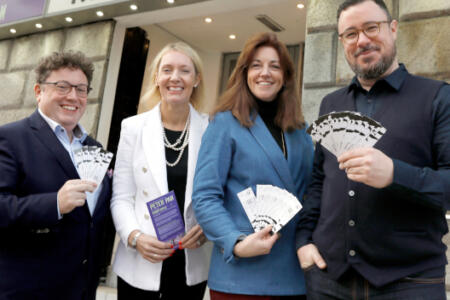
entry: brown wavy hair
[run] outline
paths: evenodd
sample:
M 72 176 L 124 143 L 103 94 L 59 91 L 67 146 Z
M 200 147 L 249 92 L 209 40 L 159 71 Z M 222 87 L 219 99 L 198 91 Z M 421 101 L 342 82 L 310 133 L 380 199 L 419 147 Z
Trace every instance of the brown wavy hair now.
M 219 103 L 213 111 L 212 116 L 219 112 L 230 110 L 243 126 L 248 128 L 252 126 L 257 113 L 256 108 L 257 108 L 255 99 L 248 86 L 247 79 L 248 68 L 258 48 L 265 46 L 273 47 L 278 54 L 280 59 L 280 64 L 283 71 L 284 86 L 279 90 L 277 113 L 275 117 L 275 124 L 285 131 L 290 131 L 296 129 L 300 129 L 305 126 L 301 106 L 301 101 L 295 77 L 294 65 L 284 44 L 278 40 L 277 36 L 273 33 L 260 33 L 248 39 L 237 61 L 235 68 L 228 81 L 226 90 L 219 99 Z
M 41 58 L 38 64 L 34 69 L 36 76 L 36 82 L 41 83 L 45 82 L 52 72 L 63 68 L 76 69 L 80 69 L 85 75 L 88 81 L 88 85 L 90 85 L 93 76 L 94 68 L 92 61 L 85 56 L 82 52 L 78 51 L 75 52 L 70 50 L 66 52 L 55 52 L 45 57 Z

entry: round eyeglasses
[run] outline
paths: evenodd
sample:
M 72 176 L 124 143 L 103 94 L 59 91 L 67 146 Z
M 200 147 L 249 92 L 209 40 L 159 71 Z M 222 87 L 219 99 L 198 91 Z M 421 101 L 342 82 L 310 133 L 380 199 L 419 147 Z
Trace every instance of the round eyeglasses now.
M 362 28 L 360 29 L 354 29 L 356 28 L 349 29 L 338 35 L 345 44 L 354 44 L 358 41 L 359 37 L 359 35 L 362 31 L 368 38 L 373 38 L 377 36 L 379 34 L 380 30 L 380 25 L 384 23 L 390 23 L 390 21 L 381 21 L 377 22 L 371 22 L 364 24 Z
M 58 81 L 54 82 L 43 82 L 39 84 L 50 84 L 55 86 L 57 92 L 61 95 L 67 95 L 71 92 L 72 88 L 75 88 L 76 93 L 78 97 L 85 98 L 86 98 L 91 89 L 88 85 L 84 84 L 82 84 L 74 85 L 66 81 Z

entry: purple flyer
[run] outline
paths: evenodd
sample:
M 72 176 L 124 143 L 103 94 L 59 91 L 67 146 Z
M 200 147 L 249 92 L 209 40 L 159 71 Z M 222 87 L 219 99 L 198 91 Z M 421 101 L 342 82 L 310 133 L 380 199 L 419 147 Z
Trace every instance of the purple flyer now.
M 175 191 L 170 191 L 170 192 L 146 203 L 148 207 L 158 240 L 165 242 L 172 242 L 174 248 L 178 248 L 178 243 L 185 234 L 185 229 L 183 219 L 180 212 L 174 192 Z

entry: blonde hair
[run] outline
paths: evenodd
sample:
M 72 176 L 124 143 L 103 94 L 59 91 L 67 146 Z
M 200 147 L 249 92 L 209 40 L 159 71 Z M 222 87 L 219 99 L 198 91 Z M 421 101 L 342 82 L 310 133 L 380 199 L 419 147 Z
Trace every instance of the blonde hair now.
M 155 57 L 150 66 L 150 88 L 141 99 L 138 109 L 138 113 L 142 113 L 149 110 L 157 103 L 161 100 L 161 95 L 158 87 L 156 83 L 156 79 L 161 61 L 162 59 L 168 52 L 173 51 L 179 52 L 189 57 L 194 65 L 196 75 L 200 80 L 196 88 L 194 88 L 190 98 L 190 102 L 197 110 L 199 105 L 203 101 L 204 93 L 203 72 L 203 68 L 201 60 L 197 52 L 191 47 L 185 43 L 182 42 L 168 43 Z

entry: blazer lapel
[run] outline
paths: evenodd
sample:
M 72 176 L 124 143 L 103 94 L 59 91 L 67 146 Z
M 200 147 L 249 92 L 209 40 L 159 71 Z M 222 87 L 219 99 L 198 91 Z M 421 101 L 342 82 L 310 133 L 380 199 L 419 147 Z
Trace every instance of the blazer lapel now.
M 55 159 L 60 165 L 70 179 L 78 179 L 79 177 L 78 173 L 74 166 L 72 161 L 68 153 L 49 126 L 41 116 L 37 110 L 29 117 L 31 127 L 34 133 L 37 137 L 40 142 L 55 156 Z
M 197 111 L 190 105 L 190 123 L 189 128 L 190 132 L 189 139 L 188 156 L 187 179 L 186 185 L 185 198 L 184 211 L 186 212 L 189 208 L 191 204 L 194 174 L 197 161 L 197 157 L 201 142 L 201 139 L 204 127 L 204 121 Z
M 145 124 L 142 130 L 142 144 L 143 150 L 146 156 L 148 165 L 154 180 L 159 190 L 160 195 L 168 192 L 166 161 L 163 139 L 163 130 L 160 112 L 160 103 L 155 108 L 153 108 L 149 114 Z
M 294 186 L 292 178 L 287 161 L 284 157 L 282 152 L 263 121 L 259 115 L 257 115 L 253 126 L 249 129 L 250 131 L 266 154 L 268 158 L 271 163 L 287 189 L 287 190 L 292 191 L 294 190 Z M 289 151 L 288 154 L 289 157 Z

